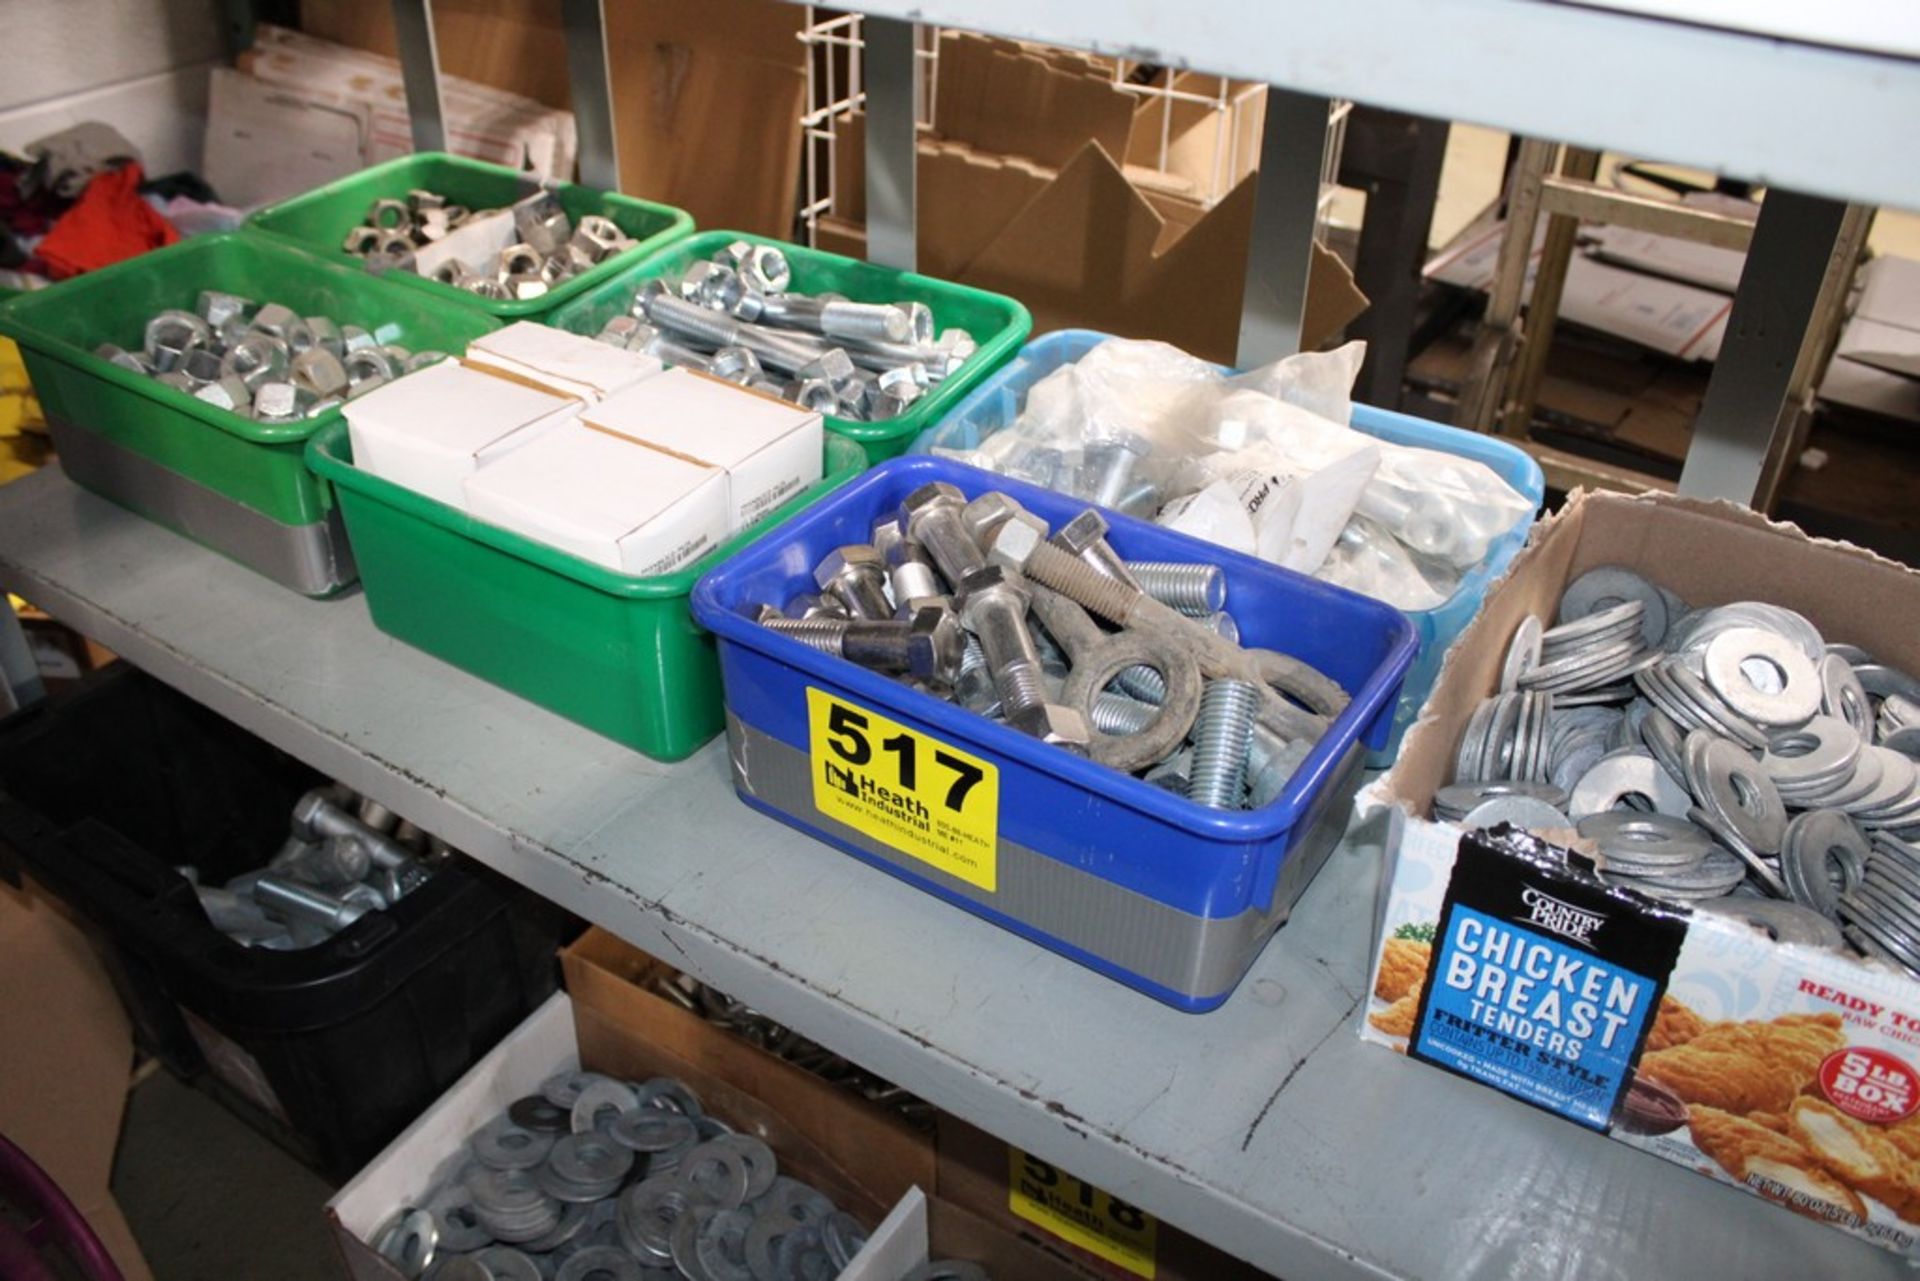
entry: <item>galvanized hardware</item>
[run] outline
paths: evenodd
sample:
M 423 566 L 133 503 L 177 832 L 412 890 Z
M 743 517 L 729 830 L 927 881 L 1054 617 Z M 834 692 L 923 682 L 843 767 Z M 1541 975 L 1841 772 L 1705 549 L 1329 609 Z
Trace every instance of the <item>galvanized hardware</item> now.
M 1551 831 L 1571 828 L 1572 820 L 1558 809 L 1534 798 L 1522 796 L 1511 796 L 1487 800 L 1458 819 L 1459 825 L 1469 830 L 1489 828 L 1505 824 L 1541 831 Z
M 433 1216 L 426 1210 L 408 1207 L 399 1211 L 375 1234 L 374 1245 L 379 1254 L 393 1264 L 407 1277 L 422 1277 L 436 1261 L 439 1238 L 438 1228 Z
M 950 686 L 959 674 L 964 645 L 961 627 L 950 610 L 936 606 L 919 609 L 909 619 L 773 618 L 762 624 L 818 650 L 881 671 L 907 674 L 940 686 Z
M 1188 616 L 1203 617 L 1221 612 L 1226 608 L 1226 581 L 1224 572 L 1216 565 L 1201 563 L 1155 562 L 1124 562 L 1137 585 L 1150 596 Z
M 1557 618 L 1558 623 L 1569 624 L 1597 612 L 1632 602 L 1641 604 L 1640 629 L 1643 642 L 1648 647 L 1661 645 L 1669 627 L 1668 602 L 1664 594 L 1640 575 L 1622 566 L 1598 566 L 1575 579 L 1563 592 Z
M 893 610 L 887 596 L 887 567 L 878 550 L 867 544 L 853 544 L 837 548 L 815 567 L 815 580 L 823 594 L 831 594 L 842 602 L 851 617 L 861 619 L 883 619 L 891 617 Z
M 376 379 L 354 380 L 342 354 L 354 350 L 348 333 L 366 333 L 321 316 L 303 318 L 284 305 L 270 302 L 256 307 L 250 300 L 217 291 L 201 291 L 198 314 L 175 309 L 158 313 L 146 326 L 144 352 L 135 355 L 109 343 L 96 348 L 95 355 L 128 370 L 145 374 L 214 406 L 265 423 L 293 423 L 337 405 L 343 396 L 376 386 Z M 413 357 L 404 348 L 388 347 L 378 361 L 381 379 L 396 376 Z
M 969 574 L 986 566 L 985 555 L 963 519 L 966 501 L 957 488 L 942 482 L 934 482 L 910 493 L 901 504 L 899 520 L 906 537 L 922 545 L 948 583 L 956 586 Z
M 1800 725 L 1819 711 L 1825 690 L 1814 663 L 1797 645 L 1775 633 L 1755 628 L 1732 628 L 1717 634 L 1705 648 L 1703 675 L 1708 686 L 1736 713 L 1764 728 Z
M 1108 577 L 1146 591 L 1145 586 L 1133 570 L 1105 540 L 1110 527 L 1104 516 L 1096 509 L 1088 508 L 1067 523 L 1048 540 L 1056 546 L 1086 562 L 1092 568 Z M 1174 604 L 1163 596 L 1148 592 L 1165 603 Z M 1219 594 L 1224 605 L 1224 579 Z
M 1259 688 L 1248 682 L 1229 679 L 1207 680 L 1193 728 L 1194 753 L 1188 798 L 1215 810 L 1242 808 L 1246 768 L 1259 702 Z
M 1793 902 L 1742 897 L 1728 897 L 1700 903 L 1700 910 L 1731 918 L 1759 930 L 1778 942 L 1804 945 L 1832 951 L 1845 951 L 1846 942 L 1839 926 L 1825 914 Z
M 293 922 L 304 922 L 332 932 L 345 929 L 366 913 L 366 907 L 280 877 L 263 875 L 253 883 L 252 892 L 254 898 L 268 914 Z
M 676 280 L 651 279 L 636 290 L 629 312 L 673 333 L 673 350 L 656 352 L 666 362 L 699 369 L 709 353 L 723 347 L 745 348 L 774 377 L 733 374 L 737 381 L 765 385 L 770 393 L 819 412 L 859 421 L 884 421 L 903 415 L 934 383 L 956 371 L 976 348 L 971 336 L 956 330 L 934 337 L 932 312 L 920 303 L 862 303 L 829 294 L 811 296 L 790 292 L 791 266 L 778 248 L 742 240 L 730 243 L 706 262 L 692 262 Z M 603 341 L 619 342 L 610 322 L 600 333 Z
M 459 270 L 435 272 L 434 279 L 487 297 L 538 297 L 550 288 L 626 251 L 637 244 L 606 216 L 588 214 L 574 225 L 553 192 L 542 190 L 510 205 L 515 242 L 487 261 L 458 264 Z M 371 203 L 363 226 L 352 228 L 342 241 L 343 251 L 367 259 L 368 270 L 400 268 L 415 271 L 414 252 L 441 240 L 476 217 L 476 211 L 448 203 L 443 194 L 413 189 L 404 199 L 382 198 Z

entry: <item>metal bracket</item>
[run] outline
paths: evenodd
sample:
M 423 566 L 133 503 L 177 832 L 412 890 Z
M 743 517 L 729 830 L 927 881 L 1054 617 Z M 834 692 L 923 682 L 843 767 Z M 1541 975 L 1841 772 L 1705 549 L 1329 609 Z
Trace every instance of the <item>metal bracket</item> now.
M 874 263 L 912 272 L 917 267 L 917 252 L 915 219 L 919 74 L 916 52 L 916 27 L 910 22 L 869 16 L 864 20 L 865 162 L 867 257 Z
M 1269 85 L 1246 271 L 1237 361 L 1245 369 L 1297 352 L 1300 346 L 1326 142 L 1330 101 L 1326 98 Z
M 608 191 L 619 191 L 619 166 L 611 78 L 604 19 L 604 0 L 562 0 L 572 107 L 578 135 L 580 180 L 584 185 Z
M 447 132 L 441 96 L 438 57 L 431 12 L 431 0 L 390 0 L 414 146 L 417 151 L 446 151 Z

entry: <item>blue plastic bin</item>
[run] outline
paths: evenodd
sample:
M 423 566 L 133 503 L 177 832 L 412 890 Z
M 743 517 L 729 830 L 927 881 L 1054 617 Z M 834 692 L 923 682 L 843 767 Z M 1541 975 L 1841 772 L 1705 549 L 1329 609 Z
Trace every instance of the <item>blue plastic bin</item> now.
M 1352 699 L 1276 801 L 1257 811 L 1211 810 L 764 628 L 749 617 L 755 606 L 814 590 L 813 567 L 835 547 L 868 540 L 871 523 L 924 483 L 946 480 L 970 497 L 994 488 L 1010 494 L 1052 525 L 1065 522 L 1085 507 L 1076 499 L 945 460 L 908 456 L 884 463 L 708 573 L 693 589 L 693 615 L 719 637 L 734 785 L 745 802 L 927 890 L 1172 1005 L 1191 1011 L 1211 1009 L 1226 999 L 1344 831 L 1366 748 L 1384 745 L 1400 685 L 1418 646 L 1402 613 L 1370 599 L 1118 514 L 1108 538 L 1122 555 L 1147 560 L 1210 560 L 1222 565 L 1244 643 L 1294 654 L 1338 681 Z M 876 796 L 913 822 L 913 803 L 898 796 L 902 759 L 916 760 L 936 821 L 975 824 L 985 843 L 957 860 L 916 847 L 918 829 L 880 832 L 829 813 L 841 796 Z M 968 766 L 985 766 L 994 776 L 943 811 Z M 866 762 L 852 772 L 834 743 L 850 744 Z M 992 815 L 970 807 L 997 789 Z
M 927 454 L 932 448 L 971 449 L 1018 418 L 1028 390 L 1048 373 L 1078 360 L 1109 335 L 1089 330 L 1062 330 L 1035 339 L 918 438 L 910 450 Z M 1435 609 L 1407 612 L 1420 642 L 1420 654 L 1404 683 L 1389 740 L 1369 757 L 1368 765 L 1382 769 L 1392 764 L 1405 731 L 1412 724 L 1437 679 L 1446 650 L 1476 614 L 1488 588 L 1523 546 L 1535 516 L 1531 511 L 1492 543 L 1483 562 L 1463 577 L 1454 595 Z M 1523 450 L 1499 439 L 1356 403 L 1352 419 L 1353 428 L 1390 443 L 1431 449 L 1484 463 L 1538 509 L 1544 497 L 1544 476 L 1538 464 Z

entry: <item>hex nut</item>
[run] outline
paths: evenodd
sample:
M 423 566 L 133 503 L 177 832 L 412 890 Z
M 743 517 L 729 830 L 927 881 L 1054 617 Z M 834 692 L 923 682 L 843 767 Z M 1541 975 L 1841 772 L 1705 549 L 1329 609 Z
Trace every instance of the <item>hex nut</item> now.
M 198 348 L 187 352 L 179 369 L 195 387 L 219 380 L 222 375 L 222 358 L 209 348 Z
M 368 226 L 383 231 L 396 231 L 403 232 L 412 225 L 413 219 L 412 211 L 405 200 L 390 198 L 382 198 L 374 201 L 369 210 L 366 221 Z
M 348 232 L 342 243 L 342 249 L 347 253 L 363 256 L 372 252 L 382 240 L 382 233 L 378 228 L 363 225 L 355 227 Z
M 782 391 L 782 398 L 804 409 L 814 412 L 831 414 L 837 412 L 841 405 L 840 398 L 830 383 L 819 378 L 801 378 L 787 384 Z
M 723 347 L 716 351 L 711 359 L 708 372 L 715 376 L 729 381 L 744 382 L 760 372 L 762 368 L 757 356 L 751 351 L 740 347 Z
M 200 386 L 194 393 L 196 398 L 234 412 L 246 413 L 250 407 L 252 400 L 251 391 L 242 379 L 234 376 L 226 376 Z
M 264 333 L 252 333 L 232 345 L 221 361 L 221 376 L 240 376 L 257 395 L 263 383 L 281 380 L 289 368 L 289 352 L 284 343 Z
M 317 345 L 297 355 L 292 362 L 292 375 L 322 397 L 333 396 L 344 393 L 351 384 L 347 369 L 341 359 L 325 348 Z
M 255 390 L 253 401 L 254 416 L 261 421 L 290 421 L 299 416 L 299 403 L 297 390 L 291 382 L 275 381 L 263 384 Z
M 600 215 L 585 215 L 572 235 L 572 243 L 591 255 L 596 263 L 621 251 L 628 242 L 627 238 L 612 220 Z
M 349 353 L 378 345 L 377 339 L 366 329 L 357 325 L 347 324 L 340 327 L 340 335 L 345 351 Z
M 151 372 L 149 366 L 139 356 L 111 343 L 106 343 L 96 347 L 94 354 L 98 357 L 128 370 L 145 375 Z
M 398 376 L 399 372 L 392 358 L 383 347 L 365 347 L 349 351 L 343 363 L 350 387 L 357 388 L 369 378 L 378 378 L 384 381 Z
M 539 274 L 550 286 L 562 282 L 572 274 L 569 262 L 560 254 L 553 254 L 545 258 L 542 262 Z
M 544 257 L 542 253 L 529 243 L 521 242 L 507 247 L 499 252 L 499 271 L 501 276 L 509 278 L 522 275 L 537 275 Z
M 851 358 L 845 350 L 837 347 L 828 350 L 796 371 L 796 377 L 803 379 L 821 379 L 833 386 L 855 377 L 855 368 Z
M 736 270 L 745 286 L 754 292 L 764 294 L 785 292 L 792 283 L 791 267 L 784 253 L 773 245 L 754 245 L 745 260 L 738 264 Z
M 286 340 L 289 327 L 300 322 L 300 317 L 291 309 L 279 303 L 266 303 L 259 308 L 252 321 L 252 329 L 282 340 Z
M 512 298 L 522 301 L 528 301 L 542 297 L 550 291 L 550 284 L 537 273 L 521 273 L 509 276 L 507 287 Z
M 202 290 L 198 297 L 197 313 L 215 330 L 221 329 L 228 321 L 236 317 L 242 317 L 255 306 L 250 300 L 238 295 L 215 290 Z
M 305 323 L 312 336 L 314 344 L 338 357 L 343 356 L 345 349 L 340 327 L 329 317 L 316 315 L 305 318 Z
M 924 393 L 924 367 L 915 362 L 910 364 L 892 367 L 879 373 L 875 382 L 879 389 L 904 405 L 910 405 Z
M 212 331 L 205 321 L 193 313 L 177 309 L 166 309 L 151 318 L 144 330 L 144 348 L 151 355 L 157 355 L 157 348 L 164 346 L 181 352 L 209 345 Z
M 451 229 L 444 210 L 432 209 L 422 211 L 414 230 L 414 238 L 421 242 L 432 243 L 444 239 Z
M 447 202 L 444 195 L 425 189 L 413 189 L 408 191 L 406 198 L 409 205 L 415 210 L 431 210 L 444 211 Z
M 430 277 L 440 284 L 456 285 L 461 278 L 472 274 L 472 269 L 463 260 L 456 258 L 448 258 L 441 261 L 434 269 Z
M 156 381 L 161 384 L 191 394 L 196 390 L 183 373 L 176 370 L 171 370 L 157 374 Z

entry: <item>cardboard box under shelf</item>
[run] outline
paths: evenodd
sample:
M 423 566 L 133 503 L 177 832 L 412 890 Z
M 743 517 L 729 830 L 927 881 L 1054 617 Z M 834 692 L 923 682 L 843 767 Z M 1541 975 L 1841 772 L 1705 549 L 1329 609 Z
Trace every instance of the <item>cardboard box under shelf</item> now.
M 1086 55 L 965 32 L 943 31 L 940 46 L 940 90 L 933 130 L 918 147 L 917 248 L 922 272 L 1017 296 L 1033 312 L 1035 334 L 1070 327 L 1168 341 L 1210 360 L 1230 363 L 1236 358 L 1261 125 L 1259 111 L 1219 112 L 1187 102 L 1173 104 L 1165 169 L 1158 168 L 1161 106 L 1114 86 L 1109 62 Z M 863 254 L 864 117 L 856 113 L 837 126 L 834 217 L 822 222 L 820 247 Z M 1314 244 L 1301 345 L 1310 350 L 1335 336 L 1368 305 L 1345 265 L 1328 248 Z M 1210 92 L 1217 78 L 1173 71 L 1177 89 Z M 1234 159 L 1232 171 L 1213 172 L 1216 140 Z M 1216 203 L 1205 197 L 1217 175 L 1229 187 Z
M 1577 492 L 1560 513 L 1544 521 L 1449 654 L 1430 699 L 1391 772 L 1362 796 L 1362 807 L 1389 806 L 1394 832 L 1370 997 L 1359 1026 L 1360 1037 L 1480 1081 L 1664 1159 L 1775 1200 L 1891 1250 L 1920 1258 L 1913 1201 L 1887 1183 L 1842 1176 L 1843 1163 L 1822 1143 L 1846 1130 L 1870 1151 L 1920 1134 L 1920 982 L 1891 969 L 1808 947 L 1786 945 L 1726 918 L 1692 913 L 1598 881 L 1577 862 L 1568 869 L 1501 852 L 1428 818 L 1434 790 L 1450 780 L 1454 750 L 1474 708 L 1496 688 L 1509 638 L 1528 613 L 1551 619 L 1566 583 L 1599 564 L 1626 565 L 1699 607 L 1757 598 L 1804 613 L 1830 641 L 1855 643 L 1903 670 L 1920 670 L 1920 573 L 1856 546 L 1819 539 L 1729 503 Z M 1487 925 L 1549 949 L 1571 978 L 1608 972 L 1608 1020 L 1582 1015 L 1589 1027 L 1574 1028 L 1573 995 L 1548 1008 L 1512 984 L 1455 1007 L 1493 962 L 1468 937 Z M 1775 1069 L 1754 1090 L 1688 1077 L 1675 1059 L 1713 1051 L 1744 1062 L 1754 1053 L 1725 1039 L 1770 1044 Z

